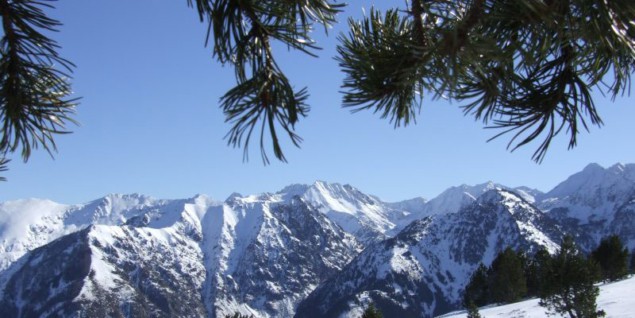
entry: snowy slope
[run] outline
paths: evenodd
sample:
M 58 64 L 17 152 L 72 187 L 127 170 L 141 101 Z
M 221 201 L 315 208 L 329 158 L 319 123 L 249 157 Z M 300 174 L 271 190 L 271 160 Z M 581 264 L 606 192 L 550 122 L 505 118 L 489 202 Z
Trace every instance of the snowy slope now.
M 625 280 L 600 286 L 600 293 L 597 300 L 598 309 L 603 309 L 606 313 L 608 318 L 631 318 L 634 316 L 635 298 L 632 297 L 635 290 L 635 276 Z M 513 318 L 563 317 L 559 315 L 549 316 L 546 313 L 545 308 L 538 305 L 539 299 L 533 299 L 502 306 L 481 308 L 479 311 L 482 317 Z M 467 315 L 464 310 L 439 316 L 437 318 L 465 318 Z
M 133 217 L 161 209 L 165 210 L 170 205 L 179 201 L 157 200 L 137 194 L 127 195 L 111 194 L 101 199 L 80 205 L 66 205 L 53 202 L 49 200 L 32 199 L 12 201 L 0 203 L 0 271 L 6 269 L 8 265 L 18 259 L 26 252 L 49 242 L 61 236 L 84 228 L 92 224 L 119 225 L 123 224 Z
M 379 241 L 396 233 L 411 221 L 411 216 L 415 214 L 407 208 L 413 207 L 400 207 L 385 203 L 373 196 L 365 194 L 352 186 L 318 181 L 310 185 L 296 185 L 288 186 L 276 194 L 287 200 L 294 196 L 298 196 L 336 223 L 347 232 L 353 234 L 360 242 L 367 243 Z

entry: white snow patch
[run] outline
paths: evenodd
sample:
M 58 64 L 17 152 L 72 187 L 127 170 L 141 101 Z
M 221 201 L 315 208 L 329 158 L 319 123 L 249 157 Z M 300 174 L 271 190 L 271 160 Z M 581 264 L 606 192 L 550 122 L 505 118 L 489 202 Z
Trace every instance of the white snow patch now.
M 632 294 L 635 292 L 635 276 L 625 280 L 600 286 L 600 293 L 597 300 L 597 308 L 605 311 L 608 318 L 630 318 L 634 317 L 635 299 Z M 544 307 L 538 306 L 539 299 L 531 299 L 525 301 L 501 306 L 481 308 L 479 311 L 482 317 L 515 318 L 527 317 L 525 318 L 549 317 Z M 439 316 L 439 318 L 463 318 L 467 316 L 466 311 L 458 311 Z M 559 315 L 550 317 L 564 317 Z

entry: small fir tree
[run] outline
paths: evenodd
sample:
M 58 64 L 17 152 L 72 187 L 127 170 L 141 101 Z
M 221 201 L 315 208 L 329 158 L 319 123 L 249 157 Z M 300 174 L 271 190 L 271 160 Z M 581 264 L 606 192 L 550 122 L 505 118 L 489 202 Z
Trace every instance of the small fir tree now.
M 542 296 L 545 283 L 544 281 L 546 274 L 549 270 L 552 260 L 551 254 L 544 248 L 542 248 L 535 253 L 532 257 L 527 259 L 527 263 L 525 267 L 525 271 L 527 290 L 527 295 L 537 297 Z
M 468 307 L 467 316 L 466 318 L 481 318 L 478 308 L 473 302 L 470 302 L 470 303 Z
M 370 303 L 369 305 L 364 312 L 361 318 L 383 318 L 383 316 L 381 312 L 375 307 L 374 303 Z
M 597 310 L 596 300 L 599 293 L 599 288 L 594 285 L 594 279 L 592 263 L 583 256 L 577 249 L 572 237 L 565 235 L 559 253 L 553 257 L 551 265 L 544 281 L 543 292 L 541 296 L 540 305 L 546 308 L 553 313 L 574 318 L 594 318 L 604 316 L 604 312 Z
M 526 280 L 524 273 L 523 264 L 520 254 L 508 247 L 504 251 L 500 252 L 492 263 L 489 273 L 490 288 L 491 301 L 497 303 L 511 303 L 519 300 L 526 295 L 527 291 Z
M 599 266 L 602 280 L 607 281 L 615 281 L 624 278 L 628 273 L 628 250 L 626 249 L 617 235 L 611 235 L 611 236 L 604 238 L 596 249 L 592 252 L 591 257 Z
M 482 263 L 480 263 L 476 270 L 473 273 L 469 282 L 466 286 L 464 294 L 464 306 L 468 307 L 471 302 L 477 306 L 482 306 L 486 305 L 490 303 L 489 292 L 489 287 L 488 270 L 486 266 Z

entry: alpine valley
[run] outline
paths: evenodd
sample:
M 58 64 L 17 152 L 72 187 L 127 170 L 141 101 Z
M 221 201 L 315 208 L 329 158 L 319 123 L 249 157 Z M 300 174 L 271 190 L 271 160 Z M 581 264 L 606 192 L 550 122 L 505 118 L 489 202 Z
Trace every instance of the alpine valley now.
M 572 234 L 583 251 L 591 251 L 605 235 L 618 234 L 631 251 L 635 246 L 635 164 L 617 164 L 609 168 L 591 164 L 546 193 L 524 187 L 512 188 L 490 182 L 481 185 L 452 187 L 430 201 L 419 198 L 393 203 L 384 202 L 351 186 L 319 182 L 309 185 L 291 185 L 275 193 L 252 195 L 233 194 L 222 203 L 202 195 L 180 200 L 161 200 L 139 195 L 111 195 L 85 204 L 65 205 L 46 200 L 30 199 L 0 203 L 0 317 L 223 317 L 237 312 L 258 317 L 358 317 L 371 301 L 388 317 L 431 317 L 459 309 L 464 288 L 479 263 L 490 264 L 498 252 L 509 246 L 531 253 L 542 246 L 555 253 L 564 233 Z

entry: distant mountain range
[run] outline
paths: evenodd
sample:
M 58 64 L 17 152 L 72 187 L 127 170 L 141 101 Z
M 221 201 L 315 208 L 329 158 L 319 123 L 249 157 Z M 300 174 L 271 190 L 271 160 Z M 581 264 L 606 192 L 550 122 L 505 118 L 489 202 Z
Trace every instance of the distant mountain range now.
M 524 187 L 512 188 L 490 182 L 475 186 L 457 186 L 428 201 L 419 198 L 393 203 L 384 202 L 349 185 L 317 182 L 311 185 L 291 185 L 277 192 L 246 196 L 234 193 L 223 202 L 200 196 L 179 200 L 161 200 L 139 195 L 110 195 L 86 204 L 65 205 L 46 200 L 33 199 L 0 202 L 0 317 L 35 317 L 39 316 L 86 317 L 220 317 L 237 312 L 260 317 L 358 317 L 371 300 L 388 317 L 429 317 L 460 308 L 461 293 L 471 274 L 481 261 L 488 265 L 498 252 L 508 246 L 530 252 L 542 247 L 555 252 L 564 233 L 573 234 L 584 252 L 594 248 L 602 237 L 614 233 L 619 235 L 631 250 L 635 247 L 635 164 L 618 164 L 606 169 L 596 164 L 591 164 L 546 193 Z

